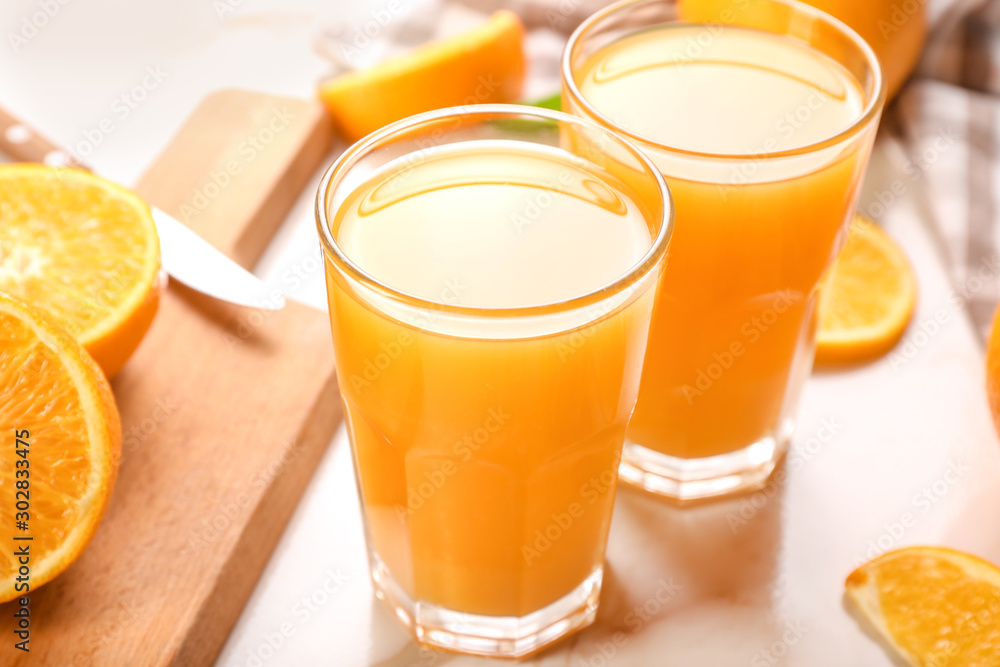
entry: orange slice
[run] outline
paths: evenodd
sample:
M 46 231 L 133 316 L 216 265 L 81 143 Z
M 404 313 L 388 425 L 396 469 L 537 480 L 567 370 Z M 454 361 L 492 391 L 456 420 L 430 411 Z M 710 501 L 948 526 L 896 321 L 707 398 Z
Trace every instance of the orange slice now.
M 902 249 L 872 221 L 859 215 L 853 222 L 847 242 L 831 271 L 820 305 L 816 357 L 816 363 L 845 363 L 869 360 L 888 352 L 898 341 L 908 325 L 916 303 L 917 287 L 916 277 Z
M 947 548 L 933 547 L 910 547 L 886 553 L 853 571 L 846 580 L 847 596 L 898 657 L 915 667 L 996 667 L 1000 662 L 1000 568 L 974 556 Z
M 78 557 L 94 533 L 107 504 L 114 483 L 121 444 L 121 422 L 108 382 L 94 361 L 73 337 L 45 321 L 40 313 L 0 293 L 0 435 L 0 536 L 7 547 L 0 549 L 0 603 L 37 589 L 57 576 Z M 28 547 L 27 563 L 18 563 L 14 554 L 20 547 Z M 20 565 L 28 566 L 27 580 L 18 581 Z
M 149 206 L 130 191 L 83 170 L 54 168 L 31 164 L 0 165 L 0 290 L 30 304 L 53 322 L 73 334 L 83 344 L 109 377 L 117 373 L 138 345 L 150 325 L 157 308 L 159 296 L 159 241 Z
M 452 106 L 486 103 L 513 102 L 520 97 L 525 69 L 523 46 L 524 29 L 518 17 L 510 11 L 502 10 L 493 14 L 487 23 L 464 33 L 425 45 L 408 54 L 389 59 L 367 70 L 348 73 L 322 83 L 319 88 L 319 96 L 331 114 L 340 133 L 348 141 L 353 142 L 390 123 L 420 112 Z

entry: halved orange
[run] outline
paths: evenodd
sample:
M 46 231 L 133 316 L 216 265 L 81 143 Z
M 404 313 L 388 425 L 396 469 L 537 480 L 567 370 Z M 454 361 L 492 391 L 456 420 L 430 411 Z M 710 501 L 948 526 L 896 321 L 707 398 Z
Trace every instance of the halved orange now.
M 92 537 L 106 507 L 115 480 L 121 445 L 120 419 L 107 379 L 89 355 L 71 335 L 47 322 L 41 313 L 0 293 L 0 430 L 3 440 L 0 450 L 0 535 L 6 546 L 0 550 L 0 603 L 32 591 L 53 579 L 76 559 Z M 19 562 L 16 553 L 25 546 L 28 550 L 27 562 Z M 19 570 L 22 564 L 28 567 L 27 579 L 18 580 Z
M 820 303 L 816 358 L 818 364 L 848 363 L 873 359 L 891 350 L 899 340 L 909 323 L 916 303 L 917 287 L 916 277 L 903 250 L 871 220 L 858 215 L 853 222 L 847 242 L 831 271 Z
M 136 348 L 152 322 L 159 301 L 159 240 L 149 207 L 139 197 L 124 188 L 84 170 L 48 167 L 35 164 L 0 165 L 0 289 L 37 309 L 57 325 L 75 335 L 110 378 L 115 375 Z
M 523 46 L 524 29 L 518 17 L 510 11 L 502 10 L 493 14 L 484 25 L 446 39 L 427 44 L 407 54 L 391 58 L 367 70 L 347 73 L 322 83 L 319 88 L 319 96 L 331 114 L 340 133 L 350 143 L 388 124 L 417 113 L 452 106 L 487 103 L 512 102 L 519 99 L 524 81 L 525 61 Z
M 920 546 L 901 549 L 887 553 L 858 568 L 848 576 L 846 583 L 847 596 L 898 657 L 914 667 L 996 667 L 1000 662 L 1000 568 L 975 556 L 948 548 Z

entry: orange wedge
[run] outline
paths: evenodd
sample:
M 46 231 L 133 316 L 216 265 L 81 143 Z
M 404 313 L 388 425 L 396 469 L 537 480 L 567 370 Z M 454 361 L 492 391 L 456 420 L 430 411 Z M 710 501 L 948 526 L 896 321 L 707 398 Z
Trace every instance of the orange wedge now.
M 74 338 L 46 321 L 41 313 L 0 293 L 0 431 L 3 435 L 3 445 L 0 449 L 0 533 L 6 547 L 0 550 L 0 603 L 34 590 L 53 579 L 75 560 L 92 537 L 106 507 L 114 483 L 121 444 L 121 422 L 108 382 L 93 360 Z M 17 561 L 14 553 L 23 546 L 29 550 L 26 563 Z M 20 565 L 28 566 L 27 579 L 18 580 Z
M 910 320 L 916 303 L 917 287 L 916 277 L 902 249 L 872 221 L 859 215 L 853 222 L 847 242 L 831 271 L 820 305 L 816 357 L 816 363 L 823 364 L 849 363 L 872 359 L 889 351 L 900 339 Z
M 1000 435 L 1000 309 L 995 313 L 989 338 L 987 342 L 986 366 L 987 396 L 995 428 Z
M 150 325 L 157 308 L 159 296 L 159 241 L 149 207 L 137 196 L 122 187 L 83 170 L 54 168 L 31 164 L 0 165 L 0 290 L 29 304 L 80 341 L 109 377 L 117 373 L 138 345 Z
M 846 582 L 846 595 L 898 657 L 914 667 L 996 667 L 1000 662 L 1000 568 L 974 556 L 950 549 L 937 547 L 911 547 L 887 553 L 862 566 L 850 574 Z
M 526 68 L 523 47 L 524 29 L 518 17 L 510 11 L 502 10 L 492 15 L 487 23 L 464 33 L 425 45 L 408 54 L 389 59 L 367 70 L 348 73 L 322 83 L 319 88 L 319 96 L 331 114 L 340 133 L 348 141 L 353 142 L 390 123 L 420 112 L 452 106 L 487 103 L 512 102 L 520 98 Z

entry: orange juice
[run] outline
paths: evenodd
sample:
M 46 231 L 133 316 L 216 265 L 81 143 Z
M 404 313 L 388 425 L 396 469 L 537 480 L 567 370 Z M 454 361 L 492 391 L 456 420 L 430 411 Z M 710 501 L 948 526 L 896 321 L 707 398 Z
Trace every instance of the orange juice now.
M 635 189 L 555 146 L 500 140 L 478 140 L 432 147 L 387 163 L 358 184 L 331 215 L 330 232 L 345 256 L 396 296 L 358 284 L 328 262 L 328 290 L 338 373 L 365 514 L 376 586 L 405 609 L 411 605 L 480 617 L 525 617 L 582 589 L 586 598 L 597 594 L 626 424 L 636 399 L 657 273 L 581 308 L 568 310 L 552 306 L 605 288 L 640 265 L 658 232 L 649 222 L 654 204 L 637 201 Z
M 658 491 L 684 498 L 685 465 L 696 480 L 702 460 L 738 454 L 746 466 L 768 461 L 765 479 L 790 434 L 799 389 L 811 366 L 818 286 L 840 246 L 871 143 L 873 129 L 854 142 L 824 145 L 859 119 L 867 101 L 861 85 L 843 66 L 807 45 L 784 36 L 736 26 L 674 24 L 637 31 L 599 48 L 579 67 L 575 79 L 580 95 L 603 120 L 648 143 L 640 144 L 668 180 L 675 202 L 676 228 L 653 319 L 639 398 L 629 429 L 622 475 L 648 488 L 646 474 L 660 464 L 681 470 Z M 690 497 L 713 494 L 744 482 L 733 478 L 692 492 Z M 572 94 L 563 94 L 573 112 L 589 113 Z M 815 150 L 795 152 L 804 146 L 818 146 Z

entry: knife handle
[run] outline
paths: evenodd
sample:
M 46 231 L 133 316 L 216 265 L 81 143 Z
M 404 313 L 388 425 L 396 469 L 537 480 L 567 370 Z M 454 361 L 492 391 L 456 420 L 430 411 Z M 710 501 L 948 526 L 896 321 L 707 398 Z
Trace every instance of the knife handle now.
M 7 110 L 0 106 L 0 149 L 17 160 L 31 162 L 38 162 L 53 166 L 68 166 L 86 168 L 84 164 L 70 153 L 39 133 L 32 127 L 19 119 Z

